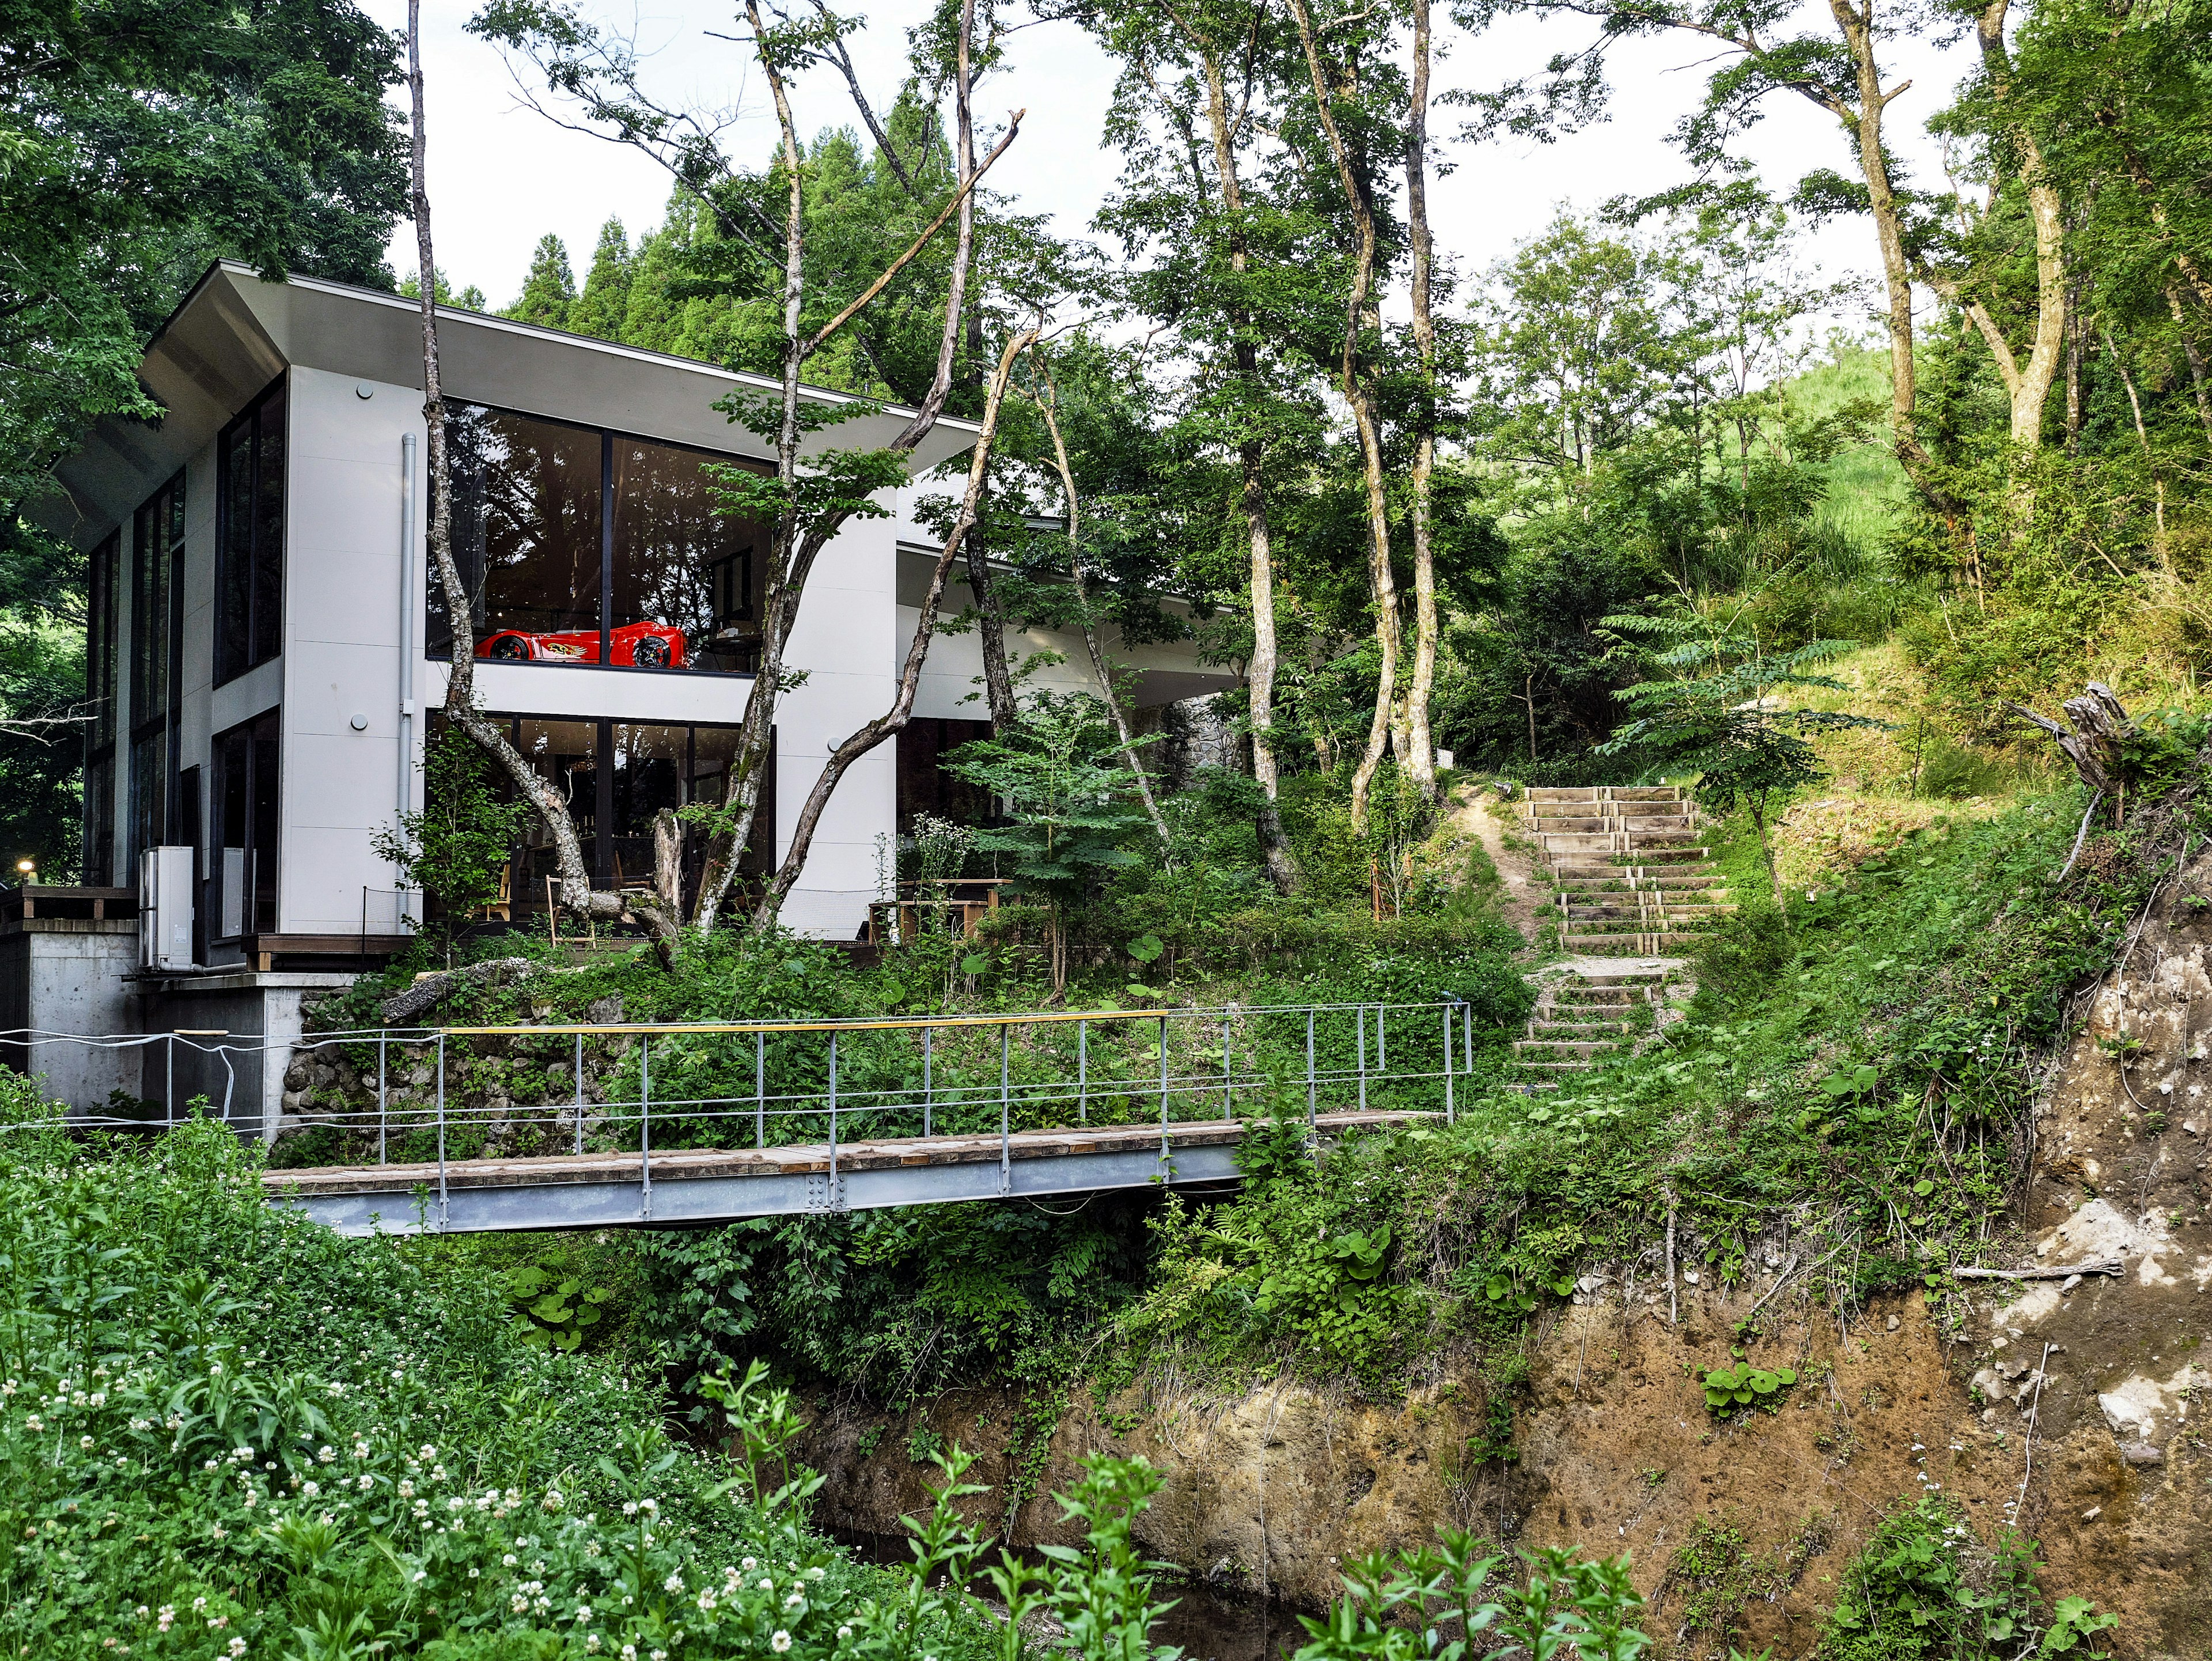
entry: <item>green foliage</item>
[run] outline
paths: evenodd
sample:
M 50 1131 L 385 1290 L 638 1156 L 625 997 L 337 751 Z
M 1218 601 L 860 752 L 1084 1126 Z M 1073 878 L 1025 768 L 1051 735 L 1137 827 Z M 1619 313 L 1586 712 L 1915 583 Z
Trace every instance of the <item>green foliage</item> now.
M 1778 1409 L 1781 1395 L 1798 1381 L 1796 1370 L 1786 1366 L 1768 1369 L 1741 1363 L 1717 1367 L 1704 1373 L 1699 1379 L 1707 1407 L 1717 1415 L 1727 1415 L 1746 1406 L 1760 1405 Z
M 508 1269 L 503 1278 L 503 1289 L 513 1312 L 512 1319 L 520 1341 L 567 1352 L 578 1349 L 604 1317 L 603 1305 L 615 1294 L 609 1286 L 587 1283 L 584 1275 L 572 1272 L 568 1253 L 556 1248 L 537 1261 Z
M 450 963 L 453 940 L 478 909 L 499 898 L 500 877 L 512 856 L 514 843 L 531 811 L 526 803 L 505 800 L 493 760 L 453 723 L 443 726 L 426 747 L 423 766 L 424 809 L 400 815 L 398 830 L 380 828 L 370 837 L 374 851 L 398 868 L 403 885 L 416 889 L 438 903 L 432 923 Z
M 2090 1600 L 2069 1596 L 2046 1611 L 2036 1585 L 2033 1543 L 2009 1534 L 1992 1546 L 1981 1542 L 1958 1503 L 1930 1494 L 1885 1518 L 1844 1571 L 1839 1595 L 1823 1627 L 1817 1652 L 1823 1661 L 1980 1661 L 1980 1658 L 2062 1655 L 2075 1652 L 2097 1633 L 2117 1624 L 2116 1615 L 2096 1613 Z
M 1146 822 L 1133 797 L 1134 776 L 1100 702 L 1088 696 L 1042 693 L 1024 706 L 1019 725 L 1008 733 L 965 745 L 950 761 L 951 771 L 1008 803 L 1012 824 L 977 831 L 975 846 L 981 851 L 1008 855 L 1021 892 L 1041 894 L 1060 906 L 1081 896 L 1108 873 L 1139 864 L 1140 857 L 1122 845 L 1127 837 Z
M 1526 1579 L 1495 1579 L 1507 1560 L 1465 1531 L 1442 1528 L 1437 1546 L 1362 1556 L 1344 1564 L 1345 1595 L 1323 1618 L 1300 1616 L 1311 1640 L 1297 1652 L 1297 1661 L 1349 1661 L 1384 1657 L 1390 1661 L 1471 1661 L 1568 1651 L 1589 1661 L 1633 1661 L 1651 1642 L 1636 1621 L 1645 1603 L 1631 1580 L 1626 1558 L 1585 1561 L 1571 1549 L 1551 1548 L 1519 1553 Z

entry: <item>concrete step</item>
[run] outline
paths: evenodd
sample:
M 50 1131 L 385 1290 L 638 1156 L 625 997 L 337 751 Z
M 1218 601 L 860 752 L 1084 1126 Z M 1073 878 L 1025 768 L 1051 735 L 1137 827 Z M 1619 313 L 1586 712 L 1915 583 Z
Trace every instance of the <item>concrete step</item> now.
M 1616 1038 L 1630 1031 L 1628 1023 L 1624 1019 L 1601 1020 L 1582 1020 L 1543 1017 L 1540 1013 L 1530 1019 L 1526 1036 L 1530 1038 L 1548 1038 L 1566 1041 Z
M 1602 786 L 1599 787 L 1534 787 L 1528 791 L 1528 799 L 1532 802 L 1594 802 L 1607 800 L 1645 801 L 1667 800 L 1683 801 L 1688 800 L 1686 788 L 1678 786 L 1654 786 L 1628 787 Z
M 1586 956 L 1647 957 L 1670 956 L 1694 943 L 1698 937 L 1689 933 L 1670 932 L 1654 934 L 1622 933 L 1615 934 L 1564 935 L 1561 943 L 1565 950 Z
M 1620 1047 L 1616 1042 L 1522 1039 L 1515 1043 L 1516 1056 L 1539 1059 L 1559 1060 L 1574 1058 L 1588 1059 L 1612 1052 Z

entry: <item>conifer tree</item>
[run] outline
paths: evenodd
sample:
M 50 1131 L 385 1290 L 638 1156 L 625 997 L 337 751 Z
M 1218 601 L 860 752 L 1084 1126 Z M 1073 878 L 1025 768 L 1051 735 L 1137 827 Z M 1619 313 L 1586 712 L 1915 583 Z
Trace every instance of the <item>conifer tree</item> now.
M 635 266 L 626 233 L 619 217 L 611 216 L 601 228 L 592 261 L 579 295 L 569 309 L 565 326 L 577 332 L 610 340 L 623 339 Z
M 550 233 L 539 240 L 520 297 L 501 316 L 546 327 L 562 328 L 568 326 L 569 314 L 577 297 L 570 263 L 565 246 L 558 235 Z

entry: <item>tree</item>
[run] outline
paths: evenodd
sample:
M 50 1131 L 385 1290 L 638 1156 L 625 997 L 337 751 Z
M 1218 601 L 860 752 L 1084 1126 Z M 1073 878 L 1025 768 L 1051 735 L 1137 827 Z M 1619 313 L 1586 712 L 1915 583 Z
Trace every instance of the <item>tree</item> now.
M 1315 118 L 1340 188 L 1352 243 L 1337 386 L 1352 414 L 1360 447 L 1369 529 L 1369 572 L 1378 651 L 1374 715 L 1352 786 L 1352 815 L 1354 829 L 1364 830 L 1369 788 L 1393 734 L 1402 630 L 1389 532 L 1382 435 L 1374 394 L 1383 228 L 1373 142 L 1378 136 L 1377 82 L 1389 79 L 1371 58 L 1388 25 L 1370 10 L 1333 15 L 1327 35 L 1316 24 L 1308 0 L 1289 0 L 1312 90 Z
M 1051 918 L 1049 953 L 1054 1001 L 1064 995 L 1066 977 L 1066 913 L 1113 872 L 1143 863 L 1125 844 L 1131 834 L 1146 826 L 1146 814 L 1135 802 L 1139 780 L 1122 740 L 1106 721 L 1103 704 L 1085 694 L 1047 695 L 1033 697 L 1012 730 L 960 747 L 947 764 L 957 775 L 1010 803 L 1011 824 L 977 831 L 976 849 L 1009 855 L 1018 892 L 1044 899 Z
M 1251 639 L 1244 663 L 1254 776 L 1265 796 L 1257 829 L 1272 881 L 1282 893 L 1296 888 L 1299 873 L 1277 809 L 1280 767 L 1275 737 L 1279 646 L 1277 552 L 1271 508 L 1271 465 L 1291 437 L 1312 434 L 1300 367 L 1280 350 L 1282 331 L 1269 313 L 1279 302 L 1280 277 L 1296 266 L 1285 254 L 1311 232 L 1250 173 L 1252 149 L 1269 125 L 1275 58 L 1287 46 L 1267 7 L 1245 4 L 1191 5 L 1139 0 L 1083 8 L 1082 20 L 1125 64 L 1107 126 L 1128 159 L 1121 192 L 1100 217 L 1146 265 L 1130 274 L 1123 291 L 1203 366 L 1189 386 L 1176 422 L 1179 435 L 1235 455 L 1235 471 L 1220 480 L 1241 525 Z
M 568 310 L 565 326 L 574 332 L 610 340 L 624 338 L 635 265 L 621 219 L 611 216 L 603 225 L 590 267 L 580 293 Z
M 975 160 L 973 109 L 975 0 L 963 0 L 950 31 L 950 72 L 960 162 L 956 186 L 908 245 L 818 326 L 807 317 L 820 292 L 810 285 L 806 188 L 811 172 L 789 97 L 793 75 L 836 53 L 847 23 L 819 4 L 801 18 L 746 0 L 747 45 L 769 91 L 781 144 L 775 165 L 763 174 L 744 170 L 724 154 L 714 119 L 659 104 L 642 87 L 635 48 L 554 2 L 490 0 L 469 27 L 532 60 L 555 95 L 580 105 L 586 123 L 653 156 L 714 219 L 721 291 L 773 298 L 772 343 L 779 389 L 773 398 L 734 392 L 717 407 L 769 443 L 775 460 L 772 477 L 735 467 L 720 470 L 725 509 L 769 526 L 761 579 L 761 652 L 723 803 L 694 805 L 690 818 L 709 834 L 711 850 L 692 922 L 702 935 L 714 929 L 754 824 L 780 701 L 794 677 L 784 654 L 819 554 L 851 519 L 885 514 L 878 494 L 907 479 L 906 459 L 935 425 L 951 392 L 963 329 L 975 245 L 975 194 L 979 180 L 1019 132 L 1017 111 L 989 155 Z M 806 449 L 810 439 L 871 408 L 865 404 L 828 405 L 805 396 L 802 378 L 810 362 L 877 301 L 950 223 L 957 222 L 931 378 L 915 412 L 889 444 L 875 450 Z M 972 520 L 1000 397 L 1029 330 L 1000 358 L 959 520 L 938 564 L 893 708 L 839 745 L 809 792 L 791 848 L 754 910 L 753 927 L 768 928 L 803 867 L 823 805 L 853 763 L 906 725 L 949 565 Z M 563 904 L 593 914 L 624 911 L 620 896 L 592 894 L 570 827 L 554 835 L 563 869 Z M 519 775 L 529 770 L 502 735 L 478 716 L 471 733 Z M 448 684 L 448 709 L 465 706 L 471 676 L 459 658 Z M 444 522 L 434 417 L 434 538 Z M 556 796 L 518 776 L 549 815 L 567 816 Z M 439 568 L 459 610 L 459 572 L 441 553 Z M 426 356 L 434 357 L 434 319 L 425 308 Z M 417 214 L 428 218 L 418 177 Z
M 567 248 L 557 234 L 550 233 L 541 238 L 534 252 L 520 297 L 500 314 L 521 322 L 557 329 L 568 327 L 570 311 L 577 296 Z
M 1780 801 L 1827 775 L 1808 735 L 1886 725 L 1879 721 L 1847 713 L 1770 707 L 1770 699 L 1779 686 L 1846 690 L 1843 682 L 1813 668 L 1850 647 L 1852 642 L 1818 641 L 1784 655 L 1753 653 L 1710 675 L 1644 681 L 1615 694 L 1633 713 L 1596 751 L 1606 756 L 1643 750 L 1662 765 L 1696 769 L 1701 773 L 1697 794 L 1703 803 L 1723 812 L 1741 806 L 1752 819 L 1778 910 L 1784 904 L 1769 824 Z M 1693 639 L 1688 649 L 1701 655 L 1707 642 Z
M 530 808 L 501 794 L 493 762 L 458 727 L 447 725 L 426 746 L 423 759 L 424 810 L 400 814 L 397 828 L 378 830 L 371 838 L 374 853 L 395 866 L 403 884 L 439 902 L 434 924 L 441 950 L 450 967 L 454 940 L 479 909 L 499 899 L 500 880 Z
M 404 198 L 397 132 L 382 94 L 397 77 L 395 40 L 349 0 L 266 0 L 250 7 L 192 0 L 149 7 L 17 0 L 0 21 L 0 631 L 7 640 L 0 674 L 0 838 L 60 876 L 76 862 L 77 733 L 87 562 L 34 520 L 56 492 L 52 470 L 101 417 L 158 421 L 164 411 L 137 380 L 146 342 L 214 258 L 240 258 L 271 277 L 289 271 L 388 287 L 383 250 Z

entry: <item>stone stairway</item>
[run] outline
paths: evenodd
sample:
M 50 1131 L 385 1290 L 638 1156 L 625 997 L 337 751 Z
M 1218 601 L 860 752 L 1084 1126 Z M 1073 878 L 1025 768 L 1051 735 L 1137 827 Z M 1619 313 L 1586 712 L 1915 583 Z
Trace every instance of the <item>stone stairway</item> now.
M 1680 786 L 1531 789 L 1528 799 L 1528 829 L 1554 879 L 1563 948 L 1578 959 L 1545 981 L 1524 1036 L 1516 1045 L 1516 1060 L 1540 1088 L 1631 1049 L 1667 1009 L 1668 990 L 1694 928 L 1735 910 L 1698 837 L 1692 804 Z
M 1543 1082 L 1547 1075 L 1587 1071 L 1602 1060 L 1632 1047 L 1640 1031 L 1650 1030 L 1641 1015 L 1642 1006 L 1657 1007 L 1665 993 L 1667 966 L 1579 965 L 1543 982 L 1523 1038 L 1514 1044 L 1519 1069 Z
M 1734 911 L 1698 839 L 1691 801 L 1680 786 L 1531 789 L 1528 825 L 1543 858 L 1553 873 L 1563 949 L 1582 956 L 1649 958 L 1666 956 L 1687 946 L 1692 928 Z

